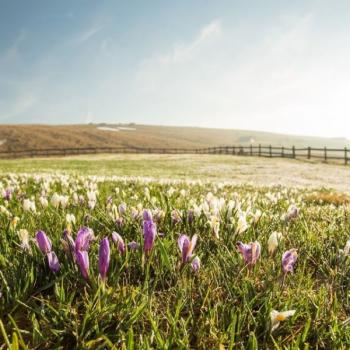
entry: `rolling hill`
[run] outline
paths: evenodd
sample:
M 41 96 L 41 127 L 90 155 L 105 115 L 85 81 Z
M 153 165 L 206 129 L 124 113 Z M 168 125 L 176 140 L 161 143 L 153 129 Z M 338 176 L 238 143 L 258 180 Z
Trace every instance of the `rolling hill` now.
M 266 132 L 226 129 L 214 129 L 195 127 L 184 127 L 158 126 L 127 124 L 87 124 L 84 125 L 0 125 L 0 151 L 57 148 L 104 147 L 135 146 L 139 147 L 186 148 L 194 148 L 225 145 L 247 145 L 252 143 L 256 144 L 280 146 L 291 146 L 302 147 L 306 146 L 319 147 L 341 148 L 350 145 L 350 140 L 343 138 L 329 138 L 286 135 Z

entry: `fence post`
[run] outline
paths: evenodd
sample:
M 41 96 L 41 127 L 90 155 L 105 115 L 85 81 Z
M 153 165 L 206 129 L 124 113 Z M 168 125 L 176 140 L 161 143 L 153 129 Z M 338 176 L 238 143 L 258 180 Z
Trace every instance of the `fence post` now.
M 271 159 L 272 157 L 272 147 L 273 146 L 269 145 L 269 155 Z
M 253 154 L 253 147 L 251 143 L 250 145 L 250 156 L 254 155 Z
M 261 157 L 261 144 L 259 144 L 259 149 L 258 153 L 259 151 L 258 156 Z
M 327 161 L 327 147 L 324 147 L 324 159 L 326 163 Z
M 344 150 L 344 160 L 346 166 L 348 163 L 347 151 L 347 147 L 345 147 Z
M 295 147 L 293 144 L 292 149 L 292 154 L 294 160 L 296 157 L 295 151 Z
M 235 146 L 233 146 L 232 151 L 232 152 L 235 156 L 236 153 Z
M 284 157 L 284 146 L 282 146 L 281 151 L 281 155 L 283 159 Z
M 308 154 L 307 158 L 310 159 L 311 159 L 311 148 L 309 145 L 308 150 Z

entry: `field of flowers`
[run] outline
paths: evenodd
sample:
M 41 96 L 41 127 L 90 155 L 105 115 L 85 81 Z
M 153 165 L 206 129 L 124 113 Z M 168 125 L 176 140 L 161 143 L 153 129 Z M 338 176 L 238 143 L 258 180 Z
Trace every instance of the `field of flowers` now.
M 336 193 L 279 187 L 257 187 L 195 181 L 166 181 L 141 178 L 103 177 L 82 177 L 71 175 L 12 175 L 0 177 L 0 349 L 190 349 L 343 349 L 350 348 L 350 243 L 349 239 L 350 217 L 349 197 Z

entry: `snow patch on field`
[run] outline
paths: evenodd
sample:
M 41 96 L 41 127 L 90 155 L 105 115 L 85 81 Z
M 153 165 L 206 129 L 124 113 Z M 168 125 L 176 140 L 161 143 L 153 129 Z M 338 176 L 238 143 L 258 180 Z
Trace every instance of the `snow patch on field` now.
M 98 127 L 97 129 L 104 131 L 111 131 L 115 132 L 124 131 L 133 131 L 137 130 L 135 128 L 125 127 L 118 127 L 114 128 L 110 127 Z

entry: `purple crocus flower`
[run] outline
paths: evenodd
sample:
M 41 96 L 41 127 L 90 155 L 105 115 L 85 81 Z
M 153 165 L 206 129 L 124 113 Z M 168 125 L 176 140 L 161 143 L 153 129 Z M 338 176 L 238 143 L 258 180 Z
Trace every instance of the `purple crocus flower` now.
M 78 250 L 86 251 L 89 249 L 90 243 L 94 238 L 94 236 L 93 232 L 90 228 L 86 227 L 83 227 L 79 229 L 75 242 L 75 249 Z
M 148 209 L 144 209 L 143 212 L 143 220 L 146 221 L 153 221 L 153 219 L 152 212 Z
M 282 269 L 284 274 L 286 274 L 289 272 L 293 272 L 294 266 L 296 262 L 298 254 L 296 249 L 290 249 L 283 254 L 282 259 Z
M 129 243 L 128 244 L 128 248 L 131 250 L 136 250 L 140 248 L 140 244 L 134 241 L 133 241 Z
M 190 240 L 188 236 L 183 234 L 183 235 L 180 236 L 178 240 L 178 245 L 182 254 L 182 263 L 185 263 L 189 261 L 192 256 L 192 253 L 196 245 L 197 240 L 198 236 L 196 235 L 193 236 L 191 240 Z
M 69 250 L 74 256 L 75 248 L 75 242 L 72 237 L 68 230 L 65 229 L 63 233 L 63 239 L 66 241 L 69 248 Z
M 52 244 L 50 240 L 47 236 L 44 231 L 38 231 L 36 234 L 36 239 L 39 247 L 42 252 L 42 253 L 46 255 L 49 267 L 54 273 L 58 272 L 60 268 L 60 265 L 57 256 L 53 250 L 52 252 Z
M 87 251 L 83 251 L 77 250 L 75 254 L 77 263 L 80 268 L 81 273 L 83 277 L 87 280 L 89 276 L 89 258 L 88 253 Z
M 149 253 L 152 249 L 153 248 L 156 236 L 156 227 L 155 223 L 151 220 L 143 221 L 144 244 L 144 251 L 147 253 Z
M 112 232 L 112 238 L 113 242 L 117 245 L 118 249 L 121 254 L 125 253 L 126 249 L 126 247 L 123 238 L 116 232 Z
M 118 207 L 118 210 L 120 215 L 124 215 L 126 213 L 127 207 L 125 203 L 121 203 Z
M 194 211 L 191 209 L 187 211 L 187 215 L 188 221 L 190 224 L 194 221 Z
M 57 256 L 54 251 L 52 251 L 47 254 L 48 265 L 51 270 L 51 271 L 55 272 L 55 273 L 59 271 L 60 267 L 60 265 Z
M 12 190 L 9 188 L 5 190 L 3 194 L 3 196 L 4 200 L 5 200 L 9 201 L 11 198 L 12 194 Z
M 123 224 L 124 221 L 122 217 L 120 217 L 116 219 L 115 222 L 115 223 L 118 228 L 120 228 L 124 225 Z
M 52 249 L 52 244 L 50 240 L 47 236 L 44 231 L 37 231 L 36 235 L 36 239 L 39 247 L 43 254 L 48 254 Z
M 236 246 L 238 251 L 242 254 L 244 260 L 247 266 L 251 267 L 255 265 L 260 256 L 261 248 L 260 243 L 256 241 L 254 242 L 250 242 L 249 244 L 245 244 L 239 241 Z
M 100 275 L 102 280 L 105 280 L 107 275 L 108 270 L 110 261 L 110 247 L 108 238 L 103 238 L 100 244 L 99 251 L 99 269 Z

